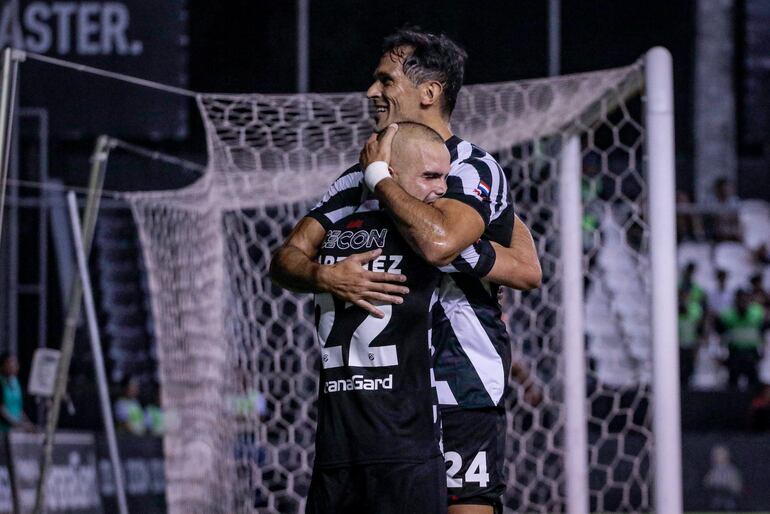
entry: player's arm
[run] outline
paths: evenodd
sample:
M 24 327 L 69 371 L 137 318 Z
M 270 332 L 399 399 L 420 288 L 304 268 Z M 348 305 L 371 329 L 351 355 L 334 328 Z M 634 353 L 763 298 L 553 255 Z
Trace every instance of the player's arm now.
M 341 262 L 333 265 L 322 265 L 316 262 L 318 252 L 327 231 L 339 217 L 353 212 L 360 203 L 363 174 L 355 165 L 338 177 L 318 204 L 297 224 L 281 246 L 274 254 L 270 266 L 270 276 L 278 285 L 297 292 L 328 292 L 343 300 L 351 302 L 380 318 L 384 314 L 371 302 L 401 303 L 402 299 L 398 295 L 407 293 L 409 289 L 399 284 L 407 279 L 402 275 L 387 273 L 372 273 L 362 266 L 379 255 L 379 250 L 353 255 Z
M 436 266 L 445 266 L 452 262 L 462 251 L 480 238 L 486 227 L 487 222 L 477 210 L 461 201 L 450 198 L 442 198 L 429 205 L 411 196 L 391 178 L 385 178 L 376 185 L 375 192 L 379 199 L 388 209 L 400 233 L 411 247 L 428 262 Z M 390 125 L 380 141 L 372 134 L 361 153 L 360 160 L 363 169 L 372 162 L 377 161 L 389 162 L 391 145 L 398 127 Z
M 537 287 L 541 284 L 542 274 L 533 239 L 527 226 L 515 215 L 512 240 L 510 246 L 506 247 L 494 242 L 482 239 L 463 250 L 450 265 L 438 267 L 444 272 L 452 273 L 459 272 L 486 279 L 497 284 L 520 290 L 528 290 Z
M 373 302 L 394 304 L 401 304 L 403 300 L 400 295 L 409 293 L 409 288 L 399 284 L 406 280 L 405 275 L 367 271 L 363 266 L 377 257 L 382 253 L 380 249 L 352 255 L 344 260 L 333 265 L 323 265 L 316 262 L 317 251 L 323 240 L 326 230 L 315 218 L 305 217 L 297 225 L 274 255 L 270 265 L 270 278 L 281 287 L 297 292 L 313 293 L 328 292 L 341 299 L 352 303 L 378 317 L 382 317 L 383 313 L 373 305 Z
M 439 266 L 445 265 L 453 261 L 461 251 L 480 238 L 485 228 L 483 219 L 475 210 L 459 201 L 451 199 L 440 199 L 431 204 L 423 203 L 407 193 L 393 179 L 385 179 L 378 184 L 376 192 L 381 201 L 387 206 L 398 230 L 411 247 L 429 263 Z
M 486 277 L 489 281 L 518 290 L 527 290 L 539 287 L 542 282 L 542 271 L 533 238 L 529 229 L 518 216 L 514 215 L 514 225 L 511 246 L 505 247 L 494 242 L 491 243 L 495 253 L 495 259 L 494 264 Z
M 314 293 L 323 292 L 320 280 L 322 266 L 314 260 L 327 230 L 314 218 L 304 217 L 297 224 L 281 246 L 274 254 L 270 264 L 269 275 L 273 282 L 286 289 L 297 292 L 306 293 Z

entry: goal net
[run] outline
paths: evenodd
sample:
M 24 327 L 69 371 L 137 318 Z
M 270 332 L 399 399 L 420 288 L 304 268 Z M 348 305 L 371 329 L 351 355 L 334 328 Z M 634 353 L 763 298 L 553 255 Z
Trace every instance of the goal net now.
M 303 512 L 312 468 L 319 358 L 314 332 L 311 295 L 299 295 L 277 288 L 267 276 L 270 256 L 290 230 L 325 191 L 334 178 L 353 163 L 372 128 L 368 102 L 362 93 L 283 95 L 198 95 L 198 104 L 206 127 L 209 163 L 201 180 L 183 190 L 129 194 L 128 198 L 139 230 L 148 276 L 164 406 L 177 419 L 165 438 L 167 498 L 169 513 Z M 580 138 L 583 164 L 583 267 L 585 279 L 590 502 L 592 511 L 645 511 L 651 509 L 650 303 L 648 233 L 642 123 L 643 66 L 640 62 L 629 67 L 547 79 L 467 86 L 461 92 L 452 121 L 453 132 L 494 154 L 509 176 L 517 212 L 533 231 L 544 272 L 543 287 L 530 293 L 507 292 L 503 303 L 516 361 L 527 368 L 542 391 L 540 401 L 527 402 L 524 385 L 512 381 L 515 392 L 508 401 L 507 482 L 506 507 L 519 512 L 552 512 L 565 510 L 564 430 L 560 225 L 558 208 L 560 155 L 568 136 Z

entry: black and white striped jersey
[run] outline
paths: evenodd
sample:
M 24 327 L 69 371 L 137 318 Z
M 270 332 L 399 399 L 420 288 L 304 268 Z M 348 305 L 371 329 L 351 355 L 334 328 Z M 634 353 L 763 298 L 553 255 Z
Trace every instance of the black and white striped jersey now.
M 438 301 L 433 306 L 432 340 L 436 351 L 434 367 L 440 404 L 444 407 L 452 406 L 475 408 L 501 405 L 507 391 L 507 378 L 511 363 L 510 340 L 501 317 L 501 311 L 497 299 L 498 286 L 487 281 L 465 273 L 448 273 L 442 277 Z M 444 197 L 461 201 L 475 208 L 485 221 L 484 239 L 509 247 L 512 237 L 514 214 L 510 190 L 505 174 L 494 158 L 488 153 L 454 135 L 446 143 L 451 155 L 452 165 L 447 181 L 448 190 Z M 454 266 L 462 270 L 455 260 Z
M 439 298 L 432 308 L 433 322 L 431 335 L 436 352 L 434 366 L 440 405 L 470 408 L 500 406 L 506 392 L 507 375 L 511 362 L 510 341 L 501 318 L 501 311 L 497 299 L 497 286 L 481 278 L 492 268 L 485 251 L 479 252 L 479 247 L 469 247 L 450 265 L 441 269 L 447 273 L 442 277 Z M 503 171 L 492 155 L 454 135 L 446 143 L 451 155 L 451 168 L 447 180 L 447 191 L 444 196 L 467 204 L 479 213 L 485 224 L 484 239 L 508 246 L 512 237 L 514 213 L 510 190 Z M 322 199 L 307 215 L 319 221 L 328 232 L 332 224 L 355 211 L 362 202 L 368 201 L 369 193 L 364 183 L 362 169 L 357 165 L 350 168 L 335 181 Z

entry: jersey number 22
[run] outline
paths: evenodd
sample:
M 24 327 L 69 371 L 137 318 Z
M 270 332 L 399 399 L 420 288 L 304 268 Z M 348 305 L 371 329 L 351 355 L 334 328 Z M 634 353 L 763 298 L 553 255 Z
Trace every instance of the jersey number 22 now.
M 384 318 L 379 318 L 369 315 L 358 325 L 351 336 L 348 351 L 347 365 L 353 367 L 373 367 L 394 366 L 398 365 L 396 345 L 370 347 L 371 342 L 383 331 L 391 320 L 392 312 L 392 305 L 381 305 L 380 309 L 384 314 Z M 316 294 L 315 306 L 318 313 L 317 331 L 322 350 L 322 367 L 326 369 L 344 366 L 343 354 L 344 342 L 328 341 L 328 338 L 334 326 L 336 314 L 334 299 L 329 293 Z M 355 308 L 352 304 L 345 304 L 344 309 Z

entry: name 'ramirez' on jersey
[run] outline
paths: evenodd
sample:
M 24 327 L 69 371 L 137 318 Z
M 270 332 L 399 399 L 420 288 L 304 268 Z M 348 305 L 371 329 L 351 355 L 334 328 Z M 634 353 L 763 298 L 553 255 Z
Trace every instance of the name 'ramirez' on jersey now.
M 316 466 L 332 467 L 381 462 L 421 462 L 440 454 L 438 432 L 435 421 L 437 400 L 433 384 L 429 335 L 431 307 L 440 276 L 439 272 L 414 253 L 398 233 L 389 217 L 382 211 L 355 212 L 330 226 L 319 252 L 319 263 L 332 264 L 353 254 L 381 248 L 383 253 L 368 265 L 373 272 L 405 273 L 410 291 L 402 304 L 378 306 L 385 316 L 380 320 L 362 309 L 325 293 L 315 296 L 316 326 L 322 354 L 316 442 Z

